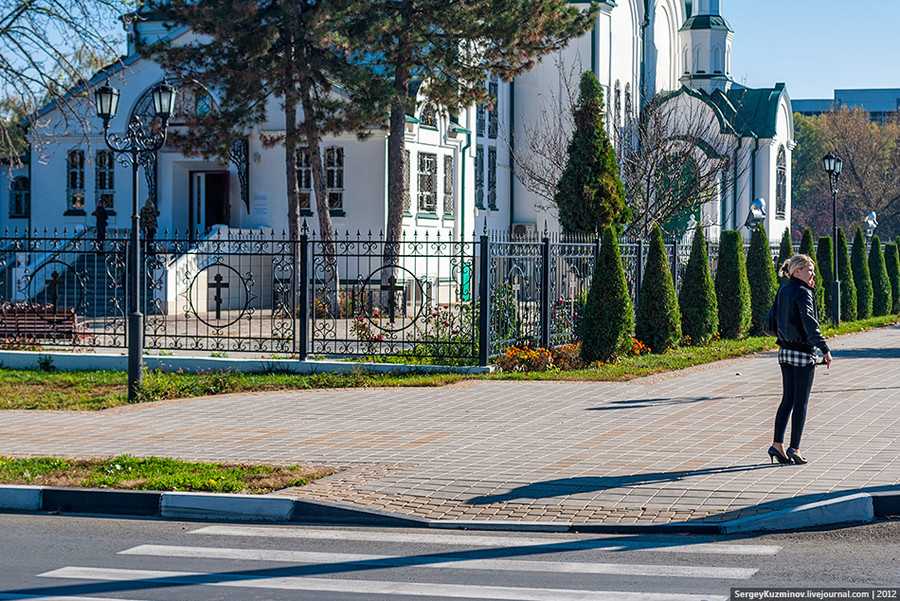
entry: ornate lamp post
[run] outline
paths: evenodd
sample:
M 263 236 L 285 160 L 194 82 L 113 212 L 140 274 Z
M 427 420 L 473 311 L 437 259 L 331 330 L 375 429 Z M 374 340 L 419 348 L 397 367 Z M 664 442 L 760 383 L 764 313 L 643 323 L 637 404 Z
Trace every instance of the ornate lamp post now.
M 838 270 L 838 252 L 837 248 L 838 232 L 836 220 L 836 199 L 838 188 L 838 182 L 842 167 L 842 160 L 835 152 L 831 151 L 823 157 L 824 168 L 830 178 L 831 189 L 832 193 L 833 225 L 833 273 L 832 296 L 833 305 L 832 310 L 832 314 L 835 325 L 840 324 L 840 286 Z
M 874 231 L 878 224 L 876 214 L 874 211 L 866 216 L 865 221 L 866 228 L 865 231 L 866 240 L 866 244 L 867 252 L 871 247 L 871 240 L 874 234 Z
M 142 387 L 142 362 L 144 318 L 140 311 L 141 260 L 140 255 L 140 222 L 138 200 L 138 167 L 142 156 L 155 154 L 165 143 L 168 121 L 173 109 L 177 90 L 164 81 L 153 88 L 151 93 L 156 117 L 160 119 L 162 126 L 158 132 L 146 131 L 138 116 L 132 117 L 125 134 L 109 134 L 109 122 L 116 115 L 119 99 L 119 91 L 110 85 L 108 79 L 106 84 L 97 89 L 94 94 L 97 116 L 103 120 L 104 137 L 106 144 L 115 154 L 119 163 L 132 166 L 132 209 L 129 264 L 128 269 L 131 275 L 129 293 L 128 344 L 128 400 L 134 402 Z

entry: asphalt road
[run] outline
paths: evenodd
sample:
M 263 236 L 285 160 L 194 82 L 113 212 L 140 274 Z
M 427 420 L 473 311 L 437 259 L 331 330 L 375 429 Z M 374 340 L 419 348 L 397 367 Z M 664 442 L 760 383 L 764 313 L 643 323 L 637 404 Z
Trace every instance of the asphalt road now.
M 210 600 L 335 600 L 462 599 L 699 601 L 728 599 L 732 588 L 900 588 L 900 522 L 896 521 L 842 529 L 749 537 L 641 536 L 332 527 L 325 526 L 259 525 L 39 515 L 0 514 L 0 600 L 18 599 Z

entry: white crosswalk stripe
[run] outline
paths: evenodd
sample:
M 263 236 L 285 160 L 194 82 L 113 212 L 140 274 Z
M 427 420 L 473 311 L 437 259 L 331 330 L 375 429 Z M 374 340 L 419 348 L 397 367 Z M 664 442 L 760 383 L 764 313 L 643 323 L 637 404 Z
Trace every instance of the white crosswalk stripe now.
M 374 595 L 435 596 L 451 598 L 520 601 L 617 601 L 725 601 L 728 596 L 614 591 L 586 591 L 566 589 L 506 587 L 451 584 L 443 583 L 438 584 L 294 577 L 244 577 L 232 575 L 218 575 L 184 572 L 98 568 L 68 567 L 41 574 L 45 577 L 110 581 L 144 581 L 183 585 L 198 584 L 226 587 L 239 587 L 274 590 L 335 592 Z
M 672 553 L 709 553 L 719 555 L 753 555 L 774 556 L 781 550 L 781 546 L 769 545 L 733 544 L 714 542 L 687 544 L 660 542 L 644 542 L 635 540 L 591 538 L 586 539 L 519 536 L 497 536 L 474 534 L 395 532 L 352 530 L 341 530 L 341 540 L 368 542 L 453 545 L 501 547 L 543 545 L 554 546 L 554 550 L 648 551 Z M 263 526 L 240 526 L 214 525 L 193 530 L 193 534 L 245 537 L 260 537 L 329 540 L 335 540 L 335 531 L 331 529 L 269 527 Z

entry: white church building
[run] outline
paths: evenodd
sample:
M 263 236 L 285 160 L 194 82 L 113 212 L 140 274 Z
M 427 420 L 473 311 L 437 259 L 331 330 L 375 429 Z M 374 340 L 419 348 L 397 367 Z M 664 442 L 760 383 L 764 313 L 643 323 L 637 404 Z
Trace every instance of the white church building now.
M 778 240 L 790 221 L 791 150 L 794 144 L 791 103 L 783 83 L 767 89 L 749 89 L 735 84 L 730 75 L 733 32 L 716 0 L 604 0 L 592 31 L 511 82 L 485 81 L 496 100 L 492 105 L 469 107 L 454 117 L 425 108 L 407 117 L 406 138 L 409 204 L 404 220 L 404 234 L 468 237 L 483 230 L 553 231 L 558 228 L 555 213 L 517 178 L 510 151 L 544 111 L 555 111 L 571 74 L 591 69 L 605 90 L 607 128 L 640 113 L 642 101 L 664 93 L 670 101 L 692 103 L 694 111 L 707 112 L 719 123 L 726 142 L 715 150 L 733 157 L 733 172 L 725 174 L 699 217 L 714 240 L 722 229 L 742 229 L 752 201 L 760 198 L 765 210 L 764 225 L 771 240 Z M 150 196 L 159 209 L 159 231 L 202 234 L 213 229 L 286 230 L 287 204 L 283 148 L 264 148 L 260 137 L 284 132 L 283 113 L 271 109 L 269 122 L 239 145 L 228 163 L 187 156 L 168 146 L 159 151 L 156 165 L 140 174 L 139 205 Z M 117 164 L 105 145 L 99 118 L 90 132 L 72 129 L 57 106 L 44 106 L 33 126 L 49 127 L 49 135 L 33 145 L 24 167 L 10 174 L 5 168 L 0 175 L 0 229 L 76 231 L 94 226 L 93 211 L 101 199 L 111 211 L 109 228 L 130 228 L 132 189 L 129 167 Z M 351 134 L 324 139 L 323 155 L 333 227 L 340 234 L 384 230 L 387 219 L 387 132 L 378 132 L 362 142 Z M 187 29 L 169 29 L 151 16 L 130 23 L 128 55 L 118 64 L 96 75 L 88 84 L 94 88 L 109 79 L 121 92 L 118 114 L 110 122 L 110 132 L 124 132 L 132 115 L 151 115 L 150 90 L 165 77 L 160 67 L 133 50 L 136 35 L 146 41 L 192 35 Z M 182 86 L 170 125 L 177 128 L 189 111 L 213 111 L 217 100 L 203 89 Z M 304 212 L 312 229 L 317 225 L 309 166 L 298 165 Z

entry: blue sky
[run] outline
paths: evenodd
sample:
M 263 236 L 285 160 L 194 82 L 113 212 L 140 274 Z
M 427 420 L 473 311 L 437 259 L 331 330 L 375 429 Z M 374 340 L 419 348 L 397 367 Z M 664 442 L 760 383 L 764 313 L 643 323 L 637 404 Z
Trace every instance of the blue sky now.
M 786 82 L 790 98 L 833 98 L 833 89 L 854 88 L 900 88 L 900 35 L 896 32 L 900 22 L 900 0 L 722 0 L 722 13 L 735 31 L 732 59 L 732 75 L 736 82 L 752 87 L 769 87 L 778 82 Z

